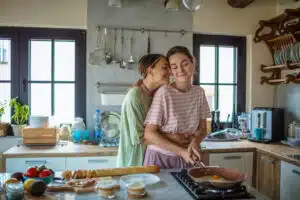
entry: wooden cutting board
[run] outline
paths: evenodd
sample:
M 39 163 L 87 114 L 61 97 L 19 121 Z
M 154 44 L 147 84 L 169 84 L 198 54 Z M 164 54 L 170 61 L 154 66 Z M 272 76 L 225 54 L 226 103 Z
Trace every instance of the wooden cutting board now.
M 48 186 L 47 191 L 50 192 L 74 192 L 79 194 L 82 193 L 90 193 L 95 191 L 94 188 L 96 186 L 87 187 L 81 188 L 83 187 L 77 187 L 71 186 L 67 184 L 62 184 L 64 185 L 52 186 Z M 97 181 L 98 180 L 112 180 L 112 177 L 104 177 L 100 178 L 92 178 Z M 120 189 L 120 185 L 118 185 L 117 184 L 116 189 Z M 75 180 L 78 181 L 80 181 L 80 179 Z

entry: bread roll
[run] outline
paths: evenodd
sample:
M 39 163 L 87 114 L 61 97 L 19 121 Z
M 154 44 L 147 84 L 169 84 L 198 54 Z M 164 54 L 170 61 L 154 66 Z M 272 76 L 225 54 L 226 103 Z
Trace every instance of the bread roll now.
M 152 165 L 154 166 L 136 166 L 120 168 L 115 168 L 99 169 L 90 171 L 88 170 L 77 170 L 73 172 L 73 176 L 71 176 L 75 179 L 77 179 L 81 178 L 81 179 L 90 177 L 91 176 L 90 174 L 92 173 L 92 177 L 96 177 L 115 176 L 119 176 L 131 174 L 148 173 L 158 173 L 160 172 L 160 168 L 158 166 Z

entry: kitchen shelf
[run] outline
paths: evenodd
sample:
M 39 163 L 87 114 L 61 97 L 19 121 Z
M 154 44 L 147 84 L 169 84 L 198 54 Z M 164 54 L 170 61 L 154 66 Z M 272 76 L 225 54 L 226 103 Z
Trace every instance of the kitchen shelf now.
M 296 75 L 294 69 L 300 69 L 300 62 L 295 62 L 297 59 L 294 58 L 290 52 L 298 54 L 298 46 L 297 46 L 300 42 L 300 7 L 295 9 L 285 9 L 283 14 L 277 16 L 269 20 L 260 20 L 259 23 L 260 27 L 256 31 L 255 36 L 253 39 L 255 43 L 263 41 L 268 47 L 273 58 L 273 65 L 268 66 L 262 64 L 259 69 L 264 73 L 271 73 L 271 76 L 262 76 L 260 83 L 263 84 L 276 85 L 284 83 L 284 84 L 293 83 L 300 84 L 300 73 Z M 282 78 L 282 71 L 284 70 L 293 71 L 294 74 L 289 74 Z M 266 28 L 271 29 L 271 31 L 264 32 Z M 284 64 L 280 64 L 276 65 L 275 63 L 282 63 L 287 62 Z M 287 60 L 291 58 L 294 61 Z
M 299 69 L 300 67 L 300 63 L 293 63 L 289 61 L 285 64 L 277 65 L 268 66 L 264 65 L 261 65 L 261 71 L 264 72 L 270 72 L 276 70 L 290 70 Z

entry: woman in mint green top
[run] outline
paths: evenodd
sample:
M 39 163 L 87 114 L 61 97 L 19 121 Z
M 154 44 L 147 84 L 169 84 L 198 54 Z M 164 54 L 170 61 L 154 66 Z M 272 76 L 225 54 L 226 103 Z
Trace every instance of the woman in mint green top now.
M 144 122 L 151 104 L 153 93 L 161 86 L 169 83 L 169 65 L 165 56 L 158 54 L 149 54 L 142 57 L 139 61 L 139 72 L 142 78 L 130 89 L 125 98 L 122 105 L 120 129 L 120 140 L 117 159 L 117 167 L 139 166 L 143 166 L 144 155 L 146 147 L 144 140 Z

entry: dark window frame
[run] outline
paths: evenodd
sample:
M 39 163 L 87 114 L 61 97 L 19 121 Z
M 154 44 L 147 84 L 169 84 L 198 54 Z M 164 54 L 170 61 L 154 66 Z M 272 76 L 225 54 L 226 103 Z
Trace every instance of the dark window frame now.
M 78 29 L 43 28 L 12 27 L 0 27 L 0 37 L 9 38 L 11 39 L 11 63 L 11 87 L 12 85 L 11 94 L 12 98 L 16 97 L 20 97 L 21 102 L 28 104 L 29 98 L 27 86 L 28 86 L 29 55 L 29 50 L 28 46 L 30 39 L 40 39 L 63 40 L 75 40 L 76 49 L 75 54 L 75 116 L 79 116 L 86 120 L 86 30 Z M 54 57 L 52 55 L 52 60 Z
M 198 58 L 200 57 L 199 53 L 200 45 L 204 45 L 225 46 L 232 46 L 237 47 L 237 52 L 236 84 L 237 88 L 236 109 L 234 114 L 238 114 L 244 112 L 245 112 L 246 102 L 246 37 L 233 36 L 215 35 L 197 34 L 193 34 L 193 54 Z M 197 75 L 194 80 L 194 84 L 200 85 L 200 79 L 199 81 L 200 74 L 200 70 L 197 70 Z M 197 69 L 199 69 L 200 62 L 197 58 Z M 221 85 L 227 85 L 225 84 L 218 84 Z M 234 85 L 230 83 L 229 85 Z

